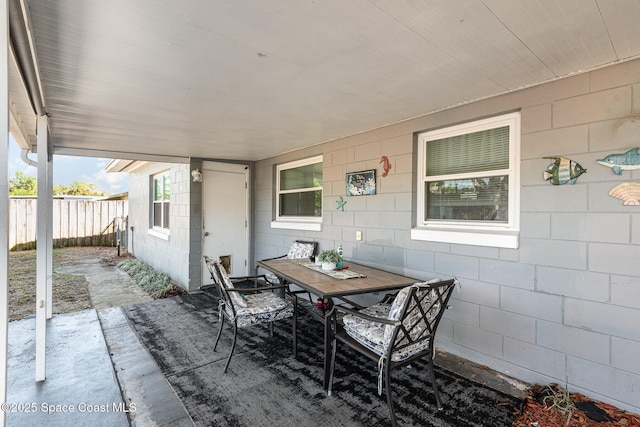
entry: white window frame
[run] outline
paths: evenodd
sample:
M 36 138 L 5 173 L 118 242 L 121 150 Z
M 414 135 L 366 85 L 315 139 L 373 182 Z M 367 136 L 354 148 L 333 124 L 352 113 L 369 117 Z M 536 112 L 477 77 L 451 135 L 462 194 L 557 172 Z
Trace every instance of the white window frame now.
M 271 222 L 271 228 L 290 229 L 312 231 L 322 231 L 322 215 L 319 217 L 301 216 L 283 216 L 279 215 L 280 209 L 280 195 L 289 192 L 299 192 L 300 190 L 280 191 L 280 179 L 281 171 L 300 167 L 317 163 L 323 163 L 323 155 L 317 156 L 281 164 L 276 166 L 275 203 L 275 221 Z M 323 186 L 315 187 L 306 188 L 305 191 L 315 191 L 320 190 L 323 194 Z
M 418 135 L 418 167 L 416 191 L 417 195 L 416 224 L 411 231 L 411 239 L 417 240 L 507 248 L 518 248 L 519 242 L 520 212 L 520 142 L 521 138 L 520 113 L 516 112 L 436 130 L 422 133 Z M 509 181 L 508 223 L 462 223 L 454 221 L 430 221 L 425 219 L 425 185 L 427 181 L 443 179 L 463 179 L 465 174 L 456 174 L 426 177 L 426 146 L 429 141 L 496 128 L 509 125 L 509 168 L 499 171 L 491 171 L 491 173 L 499 172 L 503 175 L 508 175 Z
M 148 231 L 150 235 L 166 240 L 168 240 L 170 235 L 170 228 L 161 227 L 155 225 L 155 210 L 154 208 L 156 203 L 155 198 L 155 181 L 162 178 L 162 186 L 164 189 L 164 183 L 165 177 L 171 178 L 170 171 L 164 171 L 153 175 L 152 174 L 150 185 L 151 183 L 150 194 L 150 226 Z M 169 201 L 169 206 L 171 206 L 171 195 L 168 201 L 163 200 L 159 203 L 163 204 Z M 164 216 L 164 207 L 162 207 L 161 211 Z M 160 222 L 164 224 L 164 221 Z M 169 218 L 170 222 L 171 218 Z

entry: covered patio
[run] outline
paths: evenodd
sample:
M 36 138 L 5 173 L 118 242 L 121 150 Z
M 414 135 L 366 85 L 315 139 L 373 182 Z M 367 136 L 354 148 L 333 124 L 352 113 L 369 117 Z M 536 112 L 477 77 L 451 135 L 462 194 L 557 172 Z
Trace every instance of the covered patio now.
M 283 328 L 277 327 L 274 337 L 268 337 L 267 330 L 243 332 L 237 356 L 229 373 L 223 377 L 221 373 L 228 348 L 230 331 L 226 331 L 223 346 L 218 353 L 201 350 L 211 345 L 217 325 L 216 300 L 215 294 L 196 292 L 190 295 L 103 309 L 56 315 L 48 325 L 48 365 L 52 372 L 45 383 L 34 384 L 30 376 L 35 362 L 28 349 L 34 345 L 35 318 L 10 323 L 9 402 L 30 402 L 38 408 L 32 411 L 6 410 L 8 425 L 18 427 L 44 425 L 164 426 L 249 425 L 314 425 L 319 422 L 326 426 L 388 425 L 384 398 L 376 395 L 371 373 L 359 372 L 345 375 L 349 363 L 342 359 L 341 374 L 346 377 L 337 382 L 336 395 L 330 397 L 323 394 L 320 363 L 313 362 L 320 356 L 318 325 L 308 321 L 302 332 L 301 354 L 296 362 L 284 349 L 291 338 Z M 438 357 L 439 383 L 448 408 L 440 413 L 434 409 L 435 401 L 412 416 L 414 403 L 401 403 L 400 418 L 404 425 L 458 425 L 471 416 L 476 425 L 507 426 L 517 415 L 524 397 L 525 384 L 450 354 L 442 353 Z M 417 365 L 398 375 L 397 393 L 404 394 L 409 384 L 405 378 L 424 376 Z M 192 316 L 209 319 L 197 329 L 188 329 L 186 321 L 181 324 L 169 321 L 176 317 L 187 319 Z M 111 268 L 95 266 L 95 273 L 102 268 L 104 279 L 115 284 L 127 280 Z M 434 399 L 431 394 L 426 394 L 425 403 Z M 365 406 L 369 414 L 358 413 Z M 212 391 L 226 390 L 223 395 Z M 86 276 L 91 281 L 96 275 Z
M 301 238 L 317 242 L 321 249 L 343 246 L 346 258 L 423 280 L 455 276 L 463 283 L 442 323 L 437 344 L 442 350 L 528 382 L 554 382 L 633 412 L 640 412 L 640 333 L 640 243 L 638 206 L 609 195 L 615 185 L 637 185 L 639 161 L 603 167 L 600 160 L 636 149 L 640 130 L 640 5 L 636 0 L 440 1 L 283 1 L 269 2 L 4 0 L 0 20 L 4 41 L 0 55 L 2 96 L 0 166 L 7 171 L 9 131 L 25 153 L 38 154 L 38 298 L 35 306 L 35 382 L 47 380 L 47 325 L 51 323 L 51 230 L 52 154 L 115 158 L 118 170 L 131 171 L 136 254 L 193 292 L 204 283 L 202 257 L 206 252 L 208 166 L 225 164 L 225 173 L 246 175 L 245 252 L 234 266 L 249 271 L 258 260 L 286 253 L 292 241 Z M 497 124 L 508 129 L 508 165 L 479 178 L 470 171 L 428 173 L 428 145 L 460 132 L 491 131 Z M 7 401 L 7 364 L 8 176 L 0 176 L 0 239 L 0 307 L 0 401 Z M 310 214 L 289 215 L 279 204 L 289 196 L 279 177 L 300 168 L 314 171 Z M 578 162 L 589 172 L 567 185 L 551 185 L 541 175 L 554 172 L 549 158 Z M 456 195 L 451 209 L 472 213 L 483 202 L 489 214 L 470 226 L 452 217 L 433 217 L 447 208 L 430 209 L 430 202 L 447 203 Z M 351 197 L 345 191 L 345 175 L 363 171 L 377 179 L 376 193 Z M 151 188 L 161 179 L 172 196 L 158 204 L 167 217 L 157 221 Z M 483 153 L 494 145 L 480 143 L 472 152 Z M 192 179 L 194 171 L 205 172 L 205 182 Z M 446 182 L 462 182 L 462 186 L 444 188 Z M 507 176 L 500 185 L 489 179 Z

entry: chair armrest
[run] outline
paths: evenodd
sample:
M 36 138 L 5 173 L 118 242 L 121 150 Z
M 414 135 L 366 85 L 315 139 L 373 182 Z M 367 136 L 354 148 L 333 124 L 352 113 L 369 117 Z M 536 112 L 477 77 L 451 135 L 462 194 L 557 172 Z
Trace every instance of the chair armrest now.
M 246 293 L 254 293 L 279 289 L 286 289 L 286 285 L 279 285 L 277 286 L 264 286 L 252 288 L 231 288 L 225 289 L 228 291 Z
M 235 276 L 228 278 L 232 281 L 241 281 L 252 280 L 260 278 L 264 279 L 270 283 L 264 274 L 260 274 L 262 275 L 255 275 L 239 276 Z
M 268 258 L 261 260 L 262 261 L 268 261 L 278 259 L 284 258 L 288 256 L 288 254 L 284 254 L 286 255 L 282 255 L 274 257 Z
M 374 322 L 381 323 L 393 326 L 401 325 L 401 321 L 397 320 L 389 320 L 388 318 L 384 318 L 372 316 L 361 312 L 362 311 L 355 310 L 341 306 L 335 306 L 336 311 L 341 311 L 346 313 L 351 314 L 366 320 Z
M 270 286 L 278 285 L 270 280 L 263 274 L 262 275 L 244 276 L 238 276 L 230 277 L 229 279 L 232 283 L 251 282 L 253 283 L 253 288 L 258 287 L 258 284 L 263 282 Z
M 287 293 L 294 294 L 301 294 L 305 293 L 310 294 L 310 292 L 306 290 L 297 290 L 291 291 L 291 290 Z
M 396 296 L 396 294 L 388 293 L 386 294 L 385 294 L 380 302 L 381 303 L 390 304 L 395 300 Z
M 297 300 L 297 295 L 302 294 L 307 294 L 309 301 L 309 302 L 313 303 L 311 295 L 311 292 L 302 289 L 298 290 L 294 290 L 288 289 L 286 293 L 290 295 L 295 297 Z

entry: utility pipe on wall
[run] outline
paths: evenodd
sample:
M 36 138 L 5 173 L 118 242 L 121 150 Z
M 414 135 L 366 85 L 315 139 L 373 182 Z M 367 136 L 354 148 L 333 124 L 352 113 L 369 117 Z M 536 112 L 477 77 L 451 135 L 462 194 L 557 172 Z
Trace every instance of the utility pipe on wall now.
M 30 152 L 30 150 L 23 148 L 21 150 L 21 158 L 24 162 L 30 166 L 37 168 L 38 164 L 37 161 L 35 161 L 29 158 L 28 155 Z

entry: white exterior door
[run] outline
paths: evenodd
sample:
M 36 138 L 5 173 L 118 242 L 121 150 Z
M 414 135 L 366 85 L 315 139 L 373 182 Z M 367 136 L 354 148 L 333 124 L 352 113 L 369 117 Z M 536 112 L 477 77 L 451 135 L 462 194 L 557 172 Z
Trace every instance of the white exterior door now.
M 248 268 L 248 168 L 244 165 L 240 165 L 212 162 L 203 162 L 202 196 L 203 210 L 203 254 L 215 258 L 221 258 L 224 264 L 228 267 L 230 275 L 235 276 L 248 275 Z M 204 263 L 202 276 L 203 284 L 211 283 L 211 276 Z

